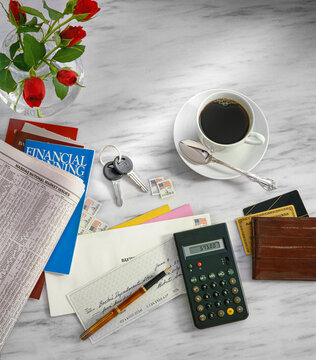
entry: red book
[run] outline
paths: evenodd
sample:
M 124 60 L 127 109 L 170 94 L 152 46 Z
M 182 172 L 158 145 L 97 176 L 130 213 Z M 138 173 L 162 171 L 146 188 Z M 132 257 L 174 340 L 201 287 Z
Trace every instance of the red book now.
M 13 140 L 15 135 L 16 130 L 21 130 L 24 124 L 27 123 L 40 127 L 58 134 L 69 138 L 73 140 L 77 139 L 78 128 L 71 127 L 58 125 L 32 121 L 16 119 L 10 118 L 9 123 L 5 140 L 5 142 L 11 145 L 12 145 Z
M 24 142 L 26 138 L 29 139 L 54 143 L 62 143 L 55 140 L 49 139 L 41 137 L 21 131 L 25 123 L 29 123 L 36 126 L 40 127 L 53 132 L 60 135 L 67 137 L 73 140 L 77 139 L 78 128 L 37 122 L 10 118 L 8 128 L 5 140 L 5 142 L 17 148 L 22 151 L 24 150 L 24 144 L 21 149 L 20 143 L 23 137 Z M 45 280 L 44 272 L 43 271 L 35 286 L 29 298 L 31 298 L 39 300 L 44 286 Z M 71 146 L 77 146 L 72 144 L 71 144 Z M 70 145 L 69 143 L 64 145 Z M 79 144 L 78 147 L 82 147 Z
M 84 148 L 84 146 L 80 144 L 74 144 L 66 141 L 62 141 L 45 137 L 30 133 L 18 130 L 15 132 L 15 136 L 11 144 L 11 145 L 17 149 L 23 151 L 24 149 L 26 139 L 27 140 L 32 140 L 49 143 L 63 145 Z
M 30 293 L 30 298 L 36 299 L 39 300 L 44 286 L 45 281 L 45 277 L 44 272 L 42 272 L 39 279 L 38 280 L 31 294 Z

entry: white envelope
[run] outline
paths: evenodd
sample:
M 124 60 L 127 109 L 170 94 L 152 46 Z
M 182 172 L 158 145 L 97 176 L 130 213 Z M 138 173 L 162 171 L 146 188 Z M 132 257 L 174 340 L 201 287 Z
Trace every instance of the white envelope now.
M 167 240 L 173 238 L 173 233 L 189 230 L 198 227 L 201 222 L 199 219 L 206 219 L 207 225 L 210 225 L 210 218 L 209 214 L 202 214 L 178 219 L 140 225 L 107 231 L 83 235 L 78 236 L 70 275 L 61 275 L 45 272 L 47 290 L 50 312 L 51 316 L 59 316 L 74 313 L 66 297 L 67 294 L 118 266 L 133 257 L 143 252 L 163 243 Z

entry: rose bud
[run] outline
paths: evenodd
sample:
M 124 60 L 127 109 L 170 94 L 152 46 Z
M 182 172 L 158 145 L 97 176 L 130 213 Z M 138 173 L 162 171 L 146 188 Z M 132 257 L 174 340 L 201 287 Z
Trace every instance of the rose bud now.
M 9 20 L 11 21 L 13 25 L 23 25 L 26 21 L 26 15 L 24 11 L 19 8 L 21 8 L 21 4 L 18 1 L 10 0 L 9 7 L 9 13 L 11 12 L 12 15 L 14 19 L 15 23 L 12 22 L 9 15 Z
M 70 47 L 74 45 L 84 38 L 86 36 L 86 32 L 83 30 L 82 26 L 69 26 L 65 29 L 59 34 L 61 39 L 71 39 L 70 43 L 66 46 L 69 47 Z
M 75 72 L 70 70 L 66 70 L 60 69 L 57 74 L 57 78 L 58 82 L 66 86 L 70 86 L 74 85 L 77 81 L 77 76 Z
M 23 91 L 23 97 L 26 103 L 31 107 L 38 107 L 42 104 L 41 103 L 45 96 L 45 86 L 43 80 L 39 78 L 35 77 L 32 77 L 25 80 Z
M 100 10 L 96 1 L 88 0 L 78 0 L 74 8 L 74 15 L 87 14 L 87 16 L 83 19 L 79 21 L 86 21 L 88 20 Z

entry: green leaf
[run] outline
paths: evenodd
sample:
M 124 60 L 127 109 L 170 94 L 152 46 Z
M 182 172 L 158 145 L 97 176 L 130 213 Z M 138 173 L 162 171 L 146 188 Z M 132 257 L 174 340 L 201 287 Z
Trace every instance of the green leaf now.
M 47 2 L 43 0 L 43 7 L 48 11 L 49 15 L 49 17 L 53 20 L 58 20 L 64 16 L 63 14 L 58 11 L 53 9 L 49 7 L 48 6 L 46 3 Z
M 1 70 L 8 66 L 10 62 L 10 60 L 4 53 L 0 53 L 0 70 Z
M 61 39 L 61 41 L 60 46 L 63 47 L 67 47 L 72 40 L 73 39 Z
M 22 6 L 20 9 L 27 13 L 31 15 L 36 16 L 43 20 L 46 24 L 49 24 L 49 22 L 41 12 L 33 8 L 29 7 Z
M 64 15 L 71 14 L 73 14 L 74 10 L 74 6 L 75 6 L 78 0 L 69 0 L 67 3 L 64 11 Z
M 25 34 L 23 39 L 24 45 L 24 59 L 25 63 L 29 65 L 30 67 L 35 66 L 37 65 L 39 61 L 43 58 L 46 53 L 46 50 L 44 44 L 39 42 L 32 36 L 28 34 Z
M 13 59 L 15 55 L 17 50 L 19 49 L 20 45 L 19 39 L 18 41 L 12 44 L 9 49 L 11 59 Z
M 53 36 L 53 37 L 54 42 L 55 40 L 56 46 L 59 46 L 61 42 L 61 39 L 58 33 L 55 33 Z
M 32 26 L 37 25 L 37 18 L 35 17 L 33 17 L 29 22 L 25 23 L 25 26 Z
M 20 54 L 18 54 L 13 60 L 14 65 L 19 69 L 23 71 L 29 71 L 31 67 L 25 63 L 24 58 L 24 54 L 22 53 Z
M 81 21 L 86 18 L 89 14 L 90 13 L 85 13 L 87 14 L 82 14 L 74 15 L 74 19 L 78 20 L 76 21 Z
M 39 27 L 35 26 L 25 26 L 18 28 L 17 33 L 35 32 L 37 32 L 41 29 Z
M 17 85 L 12 76 L 10 71 L 8 69 L 4 69 L 0 71 L 0 89 L 1 89 L 8 93 L 8 94 L 16 89 Z
M 20 17 L 18 25 L 20 26 L 25 24 L 26 18 L 27 17 L 23 14 L 21 13 L 23 12 L 19 11 L 19 15 Z
M 54 55 L 53 60 L 63 63 L 68 62 L 70 62 L 76 59 L 81 56 L 84 52 L 85 48 L 85 46 L 81 45 L 74 45 L 74 46 L 67 48 L 63 48 L 61 49 Z
M 55 91 L 58 98 L 60 98 L 62 101 L 65 98 L 68 92 L 69 88 L 68 86 L 64 86 L 63 84 L 59 83 L 57 79 L 55 78 L 53 78 L 53 83 L 55 87 Z
M 14 17 L 12 12 L 10 8 L 9 10 L 9 19 L 12 25 L 13 24 L 15 26 L 17 26 L 17 24 Z

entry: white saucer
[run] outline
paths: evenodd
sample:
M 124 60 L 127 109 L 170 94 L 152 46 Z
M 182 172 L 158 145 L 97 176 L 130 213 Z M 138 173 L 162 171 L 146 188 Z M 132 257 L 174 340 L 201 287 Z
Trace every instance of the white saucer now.
M 194 96 L 185 103 L 177 115 L 174 126 L 174 141 L 176 149 L 180 157 L 189 168 L 203 176 L 214 179 L 219 179 L 223 180 L 236 178 L 240 176 L 236 172 L 218 164 L 210 163 L 206 165 L 201 165 L 193 164 L 183 156 L 179 148 L 179 141 L 186 139 L 190 139 L 199 141 L 196 125 L 196 116 L 197 110 L 201 102 L 212 93 L 220 91 L 227 91 L 224 89 L 210 89 Z M 215 157 L 241 169 L 249 171 L 253 169 L 262 159 L 267 149 L 269 141 L 269 131 L 267 121 L 262 111 L 256 103 L 246 96 L 242 94 L 250 102 L 253 107 L 255 118 L 255 122 L 253 130 L 263 135 L 266 139 L 264 144 L 260 145 L 252 145 L 243 143 L 235 148 L 219 151 L 213 153 Z M 229 91 L 241 94 L 236 91 Z

